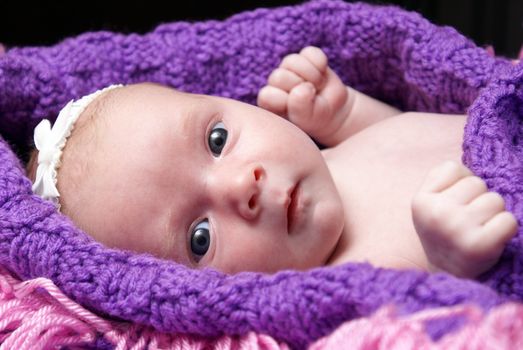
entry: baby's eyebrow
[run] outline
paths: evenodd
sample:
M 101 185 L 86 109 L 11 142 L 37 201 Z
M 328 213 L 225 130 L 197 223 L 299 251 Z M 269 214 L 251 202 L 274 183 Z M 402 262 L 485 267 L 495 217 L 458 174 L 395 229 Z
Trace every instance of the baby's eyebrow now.
M 165 228 L 166 241 L 168 242 L 166 245 L 166 255 L 168 256 L 174 253 L 174 260 L 182 264 L 186 265 L 190 265 L 191 261 L 185 248 L 185 246 L 187 243 L 185 230 L 184 225 L 173 225 L 173 213 L 171 210 L 168 215 L 164 226 Z
M 186 138 L 191 137 L 191 138 L 201 131 L 206 120 L 205 116 L 207 112 L 202 108 L 197 107 L 199 106 L 192 106 L 189 108 L 185 109 L 181 112 L 179 117 L 183 118 L 182 119 L 180 130 L 182 138 Z
M 182 120 L 181 131 L 181 136 L 185 138 L 193 134 L 195 126 L 195 124 L 198 118 L 195 115 L 194 110 L 191 110 L 186 112 L 181 116 Z

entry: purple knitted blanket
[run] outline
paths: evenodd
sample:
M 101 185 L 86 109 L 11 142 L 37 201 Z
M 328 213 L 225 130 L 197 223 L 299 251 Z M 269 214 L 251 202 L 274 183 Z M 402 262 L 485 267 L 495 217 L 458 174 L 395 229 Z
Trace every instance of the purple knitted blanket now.
M 521 233 L 509 243 L 500 263 L 478 282 L 458 279 L 449 275 L 376 269 L 366 264 L 347 264 L 343 266 L 320 268 L 305 272 L 285 271 L 272 275 L 249 273 L 228 276 L 215 271 L 198 271 L 147 256 L 106 249 L 79 230 L 65 217 L 55 212 L 53 206 L 33 195 L 19 158 L 30 146 L 33 128 L 41 118 L 53 118 L 66 102 L 112 83 L 155 81 L 187 91 L 225 96 L 253 103 L 260 88 L 283 56 L 309 45 L 319 46 L 326 52 L 333 67 L 347 84 L 406 110 L 469 113 L 464 140 L 464 162 L 477 174 L 485 178 L 489 186 L 503 195 L 520 222 L 523 218 L 523 124 L 523 63 L 513 67 L 507 60 L 493 58 L 451 28 L 435 26 L 418 15 L 394 8 L 320 0 L 297 6 L 242 13 L 222 22 L 176 23 L 162 25 L 146 35 L 124 35 L 106 32 L 88 33 L 50 47 L 12 48 L 0 57 L 0 247 L 0 264 L 23 278 L 48 277 L 76 301 L 104 315 L 151 325 L 160 330 L 208 336 L 244 334 L 249 331 L 265 333 L 296 347 L 301 347 L 330 332 L 345 320 L 368 315 L 381 306 L 392 303 L 405 313 L 438 306 L 472 303 L 488 308 L 510 299 L 523 300 Z M 428 330 L 434 337 L 452 328 L 450 323 L 429 326 Z

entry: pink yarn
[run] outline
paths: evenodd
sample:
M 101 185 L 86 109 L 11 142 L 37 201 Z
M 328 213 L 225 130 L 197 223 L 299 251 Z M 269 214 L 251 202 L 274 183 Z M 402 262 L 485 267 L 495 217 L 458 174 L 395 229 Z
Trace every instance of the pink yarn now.
M 64 295 L 48 278 L 38 278 L 21 282 L 0 266 L 0 350 L 16 349 L 21 350 L 53 349 L 63 346 L 81 346 L 95 341 L 100 334 L 118 350 L 163 349 L 181 349 L 185 350 L 198 349 L 237 350 L 241 349 L 288 350 L 288 346 L 279 343 L 269 336 L 251 332 L 241 337 L 224 336 L 215 340 L 199 339 L 194 337 L 161 333 L 149 327 L 121 322 L 108 321 L 90 312 Z
M 522 46 L 517 56 L 517 58 L 512 60 L 513 64 L 519 64 L 519 63 L 523 58 L 523 46 Z M 494 47 L 491 45 L 489 45 L 485 47 L 485 49 L 490 56 L 495 57 L 496 55 Z
M 39 278 L 22 282 L 0 267 L 0 350 L 9 349 L 26 350 L 81 346 L 95 341 L 97 336 L 101 335 L 119 350 L 160 349 L 212 349 L 221 350 L 290 349 L 284 344 L 280 344 L 269 336 L 253 333 L 240 337 L 223 336 L 215 340 L 209 340 L 183 335 L 161 333 L 149 327 L 121 322 L 108 321 L 92 313 L 66 297 L 51 281 L 45 278 Z M 379 310 L 371 317 L 346 322 L 330 335 L 319 340 L 312 345 L 308 350 L 336 349 L 345 348 L 357 350 L 379 349 L 404 350 L 427 350 L 448 349 L 452 350 L 515 349 L 523 349 L 523 304 L 507 303 L 492 310 L 486 314 L 476 306 L 466 305 L 429 310 L 403 317 L 396 315 L 394 307 L 386 307 Z M 425 332 L 425 321 L 461 316 L 467 319 L 466 324 L 455 332 L 445 335 L 435 343 Z
M 393 307 L 386 307 L 381 309 L 370 318 L 364 318 L 345 323 L 330 335 L 319 340 L 312 345 L 308 350 L 337 349 L 344 348 L 358 350 L 377 350 L 381 349 L 394 350 L 496 350 L 523 349 L 523 304 L 508 303 L 493 309 L 490 313 L 486 314 L 478 307 L 470 305 L 461 305 L 453 307 L 435 309 L 421 312 L 405 317 L 397 317 Z M 469 321 L 457 331 L 446 335 L 437 341 L 433 341 L 426 333 L 424 322 L 454 316 L 463 316 Z

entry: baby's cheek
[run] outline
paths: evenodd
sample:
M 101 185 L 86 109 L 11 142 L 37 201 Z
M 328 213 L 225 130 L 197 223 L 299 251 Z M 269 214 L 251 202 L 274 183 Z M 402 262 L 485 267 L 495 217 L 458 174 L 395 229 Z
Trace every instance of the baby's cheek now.
M 319 241 L 317 247 L 320 252 L 326 254 L 326 251 L 328 251 L 335 246 L 343 230 L 345 223 L 345 215 L 342 203 L 338 198 L 333 198 L 319 203 L 318 204 L 316 210 L 314 210 L 312 220 L 312 225 L 318 236 Z
M 273 272 L 292 267 L 292 262 L 286 260 L 290 255 L 285 251 L 286 247 L 285 243 L 277 240 L 271 239 L 272 234 L 265 232 L 251 232 L 246 232 L 247 240 L 239 239 L 234 242 L 228 243 L 229 247 L 223 251 L 218 253 L 220 256 L 215 258 L 212 264 L 214 268 L 226 273 L 235 273 L 248 271 L 255 272 Z
M 340 198 L 335 191 L 328 192 L 327 191 L 322 195 L 313 197 L 312 205 L 315 207 L 312 210 L 312 222 L 317 228 L 322 229 L 336 228 L 343 224 L 344 220 L 344 215 L 343 206 Z

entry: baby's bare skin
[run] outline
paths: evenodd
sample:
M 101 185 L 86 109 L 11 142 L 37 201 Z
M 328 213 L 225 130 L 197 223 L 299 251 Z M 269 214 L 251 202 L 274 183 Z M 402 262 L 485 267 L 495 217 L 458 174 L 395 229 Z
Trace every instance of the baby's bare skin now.
M 335 264 L 348 261 L 369 261 L 377 266 L 400 268 L 419 268 L 429 271 L 429 265 L 413 223 L 411 212 L 411 203 L 421 184 L 425 174 L 432 168 L 445 160 L 460 161 L 462 133 L 465 120 L 464 116 L 447 116 L 426 114 L 406 113 L 372 125 L 336 146 L 323 152 L 332 175 L 342 197 L 346 216 L 345 229 L 336 253 L 331 262 Z
M 327 64 L 327 57 L 317 48 L 309 47 L 296 54 L 287 56 L 269 78 L 268 85 L 259 92 L 258 104 L 290 120 L 329 148 L 322 152 L 341 196 L 345 214 L 345 225 L 340 241 L 328 264 L 338 264 L 350 261 L 368 261 L 378 266 L 398 268 L 419 268 L 430 271 L 444 270 L 463 277 L 474 277 L 493 266 L 501 254 L 505 244 L 517 231 L 517 222 L 513 215 L 505 210 L 503 198 L 498 194 L 489 192 L 484 182 L 461 164 L 463 131 L 466 120 L 465 115 L 445 115 L 425 113 L 403 113 L 345 86 Z
M 310 47 L 297 54 L 287 56 L 269 78 L 268 85 L 260 91 L 258 102 L 264 109 L 221 97 L 190 94 L 155 84 L 135 84 L 113 90 L 101 101 L 96 125 L 88 118 L 73 131 L 64 150 L 58 175 L 61 210 L 93 238 L 110 247 L 152 254 L 197 268 L 211 267 L 227 273 L 246 271 L 274 272 L 284 269 L 307 269 L 323 265 L 367 261 L 377 266 L 393 268 L 417 268 L 429 271 L 446 271 L 462 277 L 474 277 L 490 268 L 499 258 L 507 241 L 516 233 L 517 225 L 514 216 L 506 211 L 501 196 L 487 190 L 486 184 L 461 164 L 463 131 L 466 119 L 465 115 L 439 115 L 427 113 L 405 113 L 345 86 L 327 64 L 327 56 L 317 48 Z M 321 153 L 304 131 L 326 146 Z M 269 112 L 275 112 L 291 121 L 294 125 Z M 86 163 L 89 175 L 84 177 Z

